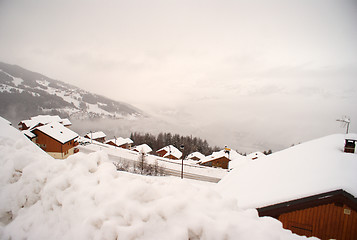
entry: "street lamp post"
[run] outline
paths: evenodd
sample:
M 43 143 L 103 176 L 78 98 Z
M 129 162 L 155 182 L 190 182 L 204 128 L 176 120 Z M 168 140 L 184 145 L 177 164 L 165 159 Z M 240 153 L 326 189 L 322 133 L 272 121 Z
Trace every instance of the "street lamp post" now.
M 181 145 L 180 148 L 182 152 L 182 158 L 181 156 L 182 160 L 181 173 L 181 179 L 183 179 L 183 163 L 184 157 L 183 159 L 184 155 L 183 156 L 184 145 Z

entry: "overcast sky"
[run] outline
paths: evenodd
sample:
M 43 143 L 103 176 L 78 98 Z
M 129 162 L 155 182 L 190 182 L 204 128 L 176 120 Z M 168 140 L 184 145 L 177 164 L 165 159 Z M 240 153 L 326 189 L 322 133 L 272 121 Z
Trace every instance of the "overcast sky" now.
M 0 61 L 19 65 L 30 70 L 42 73 L 49 77 L 67 82 L 89 91 L 132 104 L 146 111 L 168 119 L 175 119 L 186 131 L 206 136 L 220 144 L 224 142 L 247 151 L 269 146 L 276 148 L 336 132 L 344 131 L 335 120 L 345 114 L 352 118 L 351 129 L 357 132 L 357 10 L 357 1 L 333 0 L 257 1 L 222 0 L 218 1 L 172 0 L 153 1 L 143 0 L 122 1 L 114 0 L 99 1 L 95 0 L 0 0 Z

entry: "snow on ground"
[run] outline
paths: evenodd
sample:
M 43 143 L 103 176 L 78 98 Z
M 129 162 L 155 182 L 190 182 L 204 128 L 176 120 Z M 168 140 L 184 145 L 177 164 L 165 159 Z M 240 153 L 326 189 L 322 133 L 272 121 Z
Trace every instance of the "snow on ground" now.
M 0 92 L 6 92 L 10 93 L 14 90 L 15 90 L 21 93 L 23 92 L 23 89 L 21 89 L 7 85 L 8 84 L 0 84 Z
M 218 191 L 228 196 L 238 198 L 238 205 L 243 208 L 255 208 L 297 199 L 339 189 L 342 189 L 357 197 L 357 154 L 345 153 L 343 151 L 345 140 L 345 134 L 336 134 L 304 143 L 267 156 L 262 157 L 234 169 L 217 184 Z M 353 135 L 355 139 L 357 135 Z
M 305 239 L 283 229 L 279 221 L 267 217 L 259 218 L 255 210 L 239 210 L 235 199 L 225 198 L 211 188 L 212 184 L 206 184 L 170 177 L 147 177 L 116 171 L 114 165 L 109 163 L 107 154 L 102 151 L 87 155 L 78 153 L 65 160 L 56 160 L 52 158 L 31 142 L 21 133 L 0 119 L 0 201 L 0 239 L 80 239 L 194 239 Z
M 110 161 L 116 161 L 111 157 L 113 156 L 134 161 L 139 161 L 139 152 L 132 151 L 130 150 L 112 146 L 107 144 L 103 144 L 95 141 L 93 141 L 93 144 L 86 145 L 85 147 L 80 146 L 80 150 L 85 149 L 92 151 L 105 151 L 109 155 Z M 202 166 L 197 164 L 197 161 L 190 161 L 184 160 L 184 172 L 189 173 L 197 174 L 207 176 L 221 178 L 227 174 L 227 170 L 219 168 L 215 168 Z M 153 155 L 147 155 L 146 158 L 147 163 L 154 164 L 157 160 L 158 166 L 174 170 L 181 171 L 181 160 L 174 160 Z M 84 140 L 80 137 L 80 141 Z

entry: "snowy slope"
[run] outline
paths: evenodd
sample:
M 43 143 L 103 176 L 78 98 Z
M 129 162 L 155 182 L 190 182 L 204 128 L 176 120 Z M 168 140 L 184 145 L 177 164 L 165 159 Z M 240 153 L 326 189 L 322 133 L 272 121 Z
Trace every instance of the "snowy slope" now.
M 31 115 L 52 113 L 56 110 L 56 114 L 60 113 L 69 117 L 78 119 L 97 118 L 116 118 L 133 119 L 142 116 L 142 112 L 134 107 L 127 104 L 111 100 L 102 96 L 90 93 L 86 91 L 60 81 L 54 80 L 40 74 L 32 72 L 15 65 L 11 65 L 0 62 L 0 114 L 8 114 L 9 111 L 15 112 L 19 115 L 23 114 L 25 116 L 19 116 L 19 119 L 26 118 Z
M 70 157 L 64 161 L 53 159 L 28 140 L 19 132 L 0 119 L 0 201 L 0 239 L 26 239 L 30 240 L 53 239 L 102 239 L 214 239 L 305 239 L 281 228 L 281 223 L 271 218 L 259 218 L 255 210 L 238 210 L 235 199 L 225 198 L 212 189 L 211 184 L 205 184 L 173 178 L 161 177 L 144 177 L 116 171 L 114 165 L 107 162 L 107 155 L 102 152 L 86 155 L 79 153 Z
M 238 198 L 238 205 L 243 208 L 256 208 L 309 196 L 334 190 L 343 189 L 357 197 L 357 154 L 343 153 L 345 134 L 337 134 L 304 143 L 270 155 L 259 158 L 231 171 L 227 176 L 222 179 L 218 185 L 219 191 L 226 195 Z

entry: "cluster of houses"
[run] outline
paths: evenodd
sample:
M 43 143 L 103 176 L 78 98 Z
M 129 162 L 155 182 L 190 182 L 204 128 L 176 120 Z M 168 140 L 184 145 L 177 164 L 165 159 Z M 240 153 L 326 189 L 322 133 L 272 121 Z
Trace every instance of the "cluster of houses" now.
M 108 144 L 113 146 L 131 150 L 147 154 L 152 153 L 152 148 L 146 144 L 142 144 L 137 146 L 132 147 L 133 141 L 129 138 L 120 138 L 122 137 L 106 140 L 106 134 L 101 131 L 96 132 L 91 132 L 83 136 L 88 139 L 96 141 L 101 143 Z M 226 148 L 224 151 L 217 152 L 212 154 L 213 155 L 206 156 L 199 152 L 194 152 L 188 155 L 185 159 L 188 160 L 194 160 L 198 164 L 211 167 L 219 167 L 224 169 L 228 169 L 230 160 L 229 157 L 229 153 L 231 150 Z M 183 153 L 179 149 L 172 145 L 168 145 L 156 151 L 157 156 L 173 160 L 181 160 Z
M 73 154 L 79 151 L 77 147 L 79 135 L 70 129 L 72 123 L 67 119 L 63 119 L 58 116 L 44 115 L 39 115 L 26 120 L 22 120 L 18 125 L 19 129 L 32 141 L 54 158 L 59 159 L 64 159 Z M 147 154 L 152 153 L 151 147 L 146 144 L 142 144 L 137 146 L 133 146 L 133 141 L 129 138 L 124 138 L 120 137 L 106 140 L 106 134 L 100 130 L 96 132 L 90 132 L 85 135 L 84 138 L 94 141 L 125 149 L 129 149 L 138 152 Z M 228 169 L 230 160 L 229 155 L 231 149 L 227 149 L 214 153 L 208 157 L 198 152 L 191 153 L 186 158 L 186 160 L 192 160 L 201 165 L 212 167 L 219 167 L 224 169 Z M 168 145 L 156 151 L 156 155 L 173 160 L 178 160 L 182 158 L 182 152 L 173 145 Z
M 232 192 L 240 196 L 240 201 L 257 209 L 260 216 L 268 216 L 273 217 L 281 221 L 284 227 L 299 235 L 314 236 L 324 239 L 357 239 L 357 182 L 353 182 L 353 171 L 357 170 L 354 155 L 356 147 L 357 135 L 346 135 L 344 145 L 335 146 L 335 138 L 331 140 L 332 144 L 326 140 L 321 141 L 323 144 L 310 143 L 308 151 L 298 151 L 302 148 L 287 149 L 276 154 L 268 159 L 263 153 L 257 152 L 249 154 L 244 159 L 255 163 L 245 167 L 244 171 L 234 171 L 230 173 L 231 180 L 226 178 L 222 183 L 227 186 L 227 192 Z M 41 115 L 19 122 L 19 129 L 30 139 L 54 158 L 63 159 L 74 153 L 78 152 L 77 145 L 78 134 L 70 130 L 71 122 L 67 119 L 62 119 L 57 116 Z M 233 150 L 226 148 L 208 156 L 195 152 L 188 155 L 185 160 L 191 160 L 198 164 L 206 166 L 227 169 L 237 161 L 231 161 L 237 153 Z M 104 132 L 91 132 L 83 136 L 90 141 L 94 141 L 146 154 L 154 151 L 146 144 L 133 146 L 133 141 L 129 138 L 116 138 L 107 140 Z M 176 160 L 182 159 L 182 152 L 173 145 L 168 145 L 156 151 L 156 155 L 167 159 Z M 321 147 L 325 142 L 329 143 L 328 147 Z M 336 156 L 336 149 L 341 147 Z M 323 164 L 312 164 L 319 161 Z M 319 171 L 319 167 L 326 171 Z M 338 171 L 347 171 L 344 173 L 336 172 Z M 337 144 L 343 139 L 338 139 Z M 328 166 L 329 163 L 336 167 Z M 230 180 L 232 184 L 227 184 Z M 345 165 L 350 167 L 346 169 Z
M 79 137 L 77 133 L 69 129 L 72 124 L 68 119 L 63 119 L 58 116 L 42 115 L 38 115 L 40 116 L 32 117 L 28 120 L 21 121 L 18 125 L 20 130 L 32 141 L 54 158 L 59 159 L 64 159 L 73 154 L 79 151 L 76 147 L 79 143 L 75 140 Z

